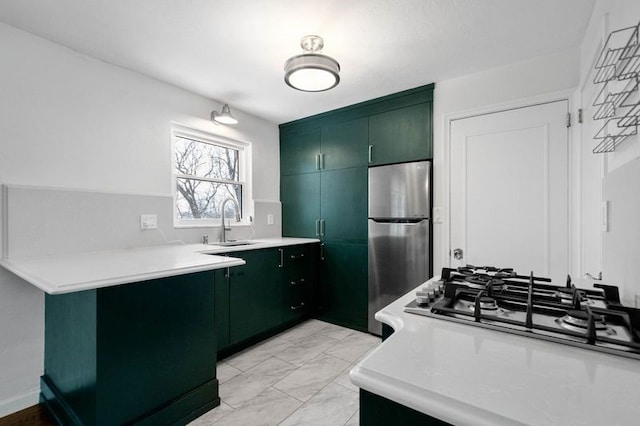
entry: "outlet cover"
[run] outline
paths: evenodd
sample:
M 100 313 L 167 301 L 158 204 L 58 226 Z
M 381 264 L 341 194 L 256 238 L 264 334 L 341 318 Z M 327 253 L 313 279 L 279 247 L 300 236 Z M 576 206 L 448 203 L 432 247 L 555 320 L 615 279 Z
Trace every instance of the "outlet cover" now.
M 141 230 L 144 230 L 157 229 L 157 215 L 155 214 L 141 214 L 140 217 L 140 224 Z

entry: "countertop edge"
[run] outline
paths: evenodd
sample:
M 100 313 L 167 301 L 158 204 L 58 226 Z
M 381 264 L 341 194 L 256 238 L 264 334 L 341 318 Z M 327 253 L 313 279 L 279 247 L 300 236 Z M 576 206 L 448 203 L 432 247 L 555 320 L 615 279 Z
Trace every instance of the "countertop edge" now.
M 198 253 L 207 254 L 215 254 L 230 253 L 239 251 L 260 250 L 258 249 L 281 247 L 296 245 L 307 244 L 320 243 L 320 239 L 289 237 L 283 237 L 281 238 L 269 238 L 250 240 L 252 244 L 233 246 L 217 246 L 216 243 L 210 243 L 206 245 L 201 245 L 201 249 L 197 250 Z
M 0 260 L 0 265 L 31 284 L 49 294 L 54 295 L 63 294 L 108 287 L 140 282 L 150 280 L 207 271 L 242 265 L 246 264 L 245 260 L 229 257 L 226 261 L 190 267 L 160 270 L 152 272 L 119 276 L 106 279 L 100 279 L 88 281 L 78 284 L 73 283 L 65 285 L 55 285 L 45 278 L 29 273 L 10 262 L 12 261 L 6 259 Z
M 409 386 L 405 383 L 396 384 L 390 378 L 363 367 L 360 364 L 350 371 L 350 379 L 354 384 L 363 389 L 448 423 L 463 426 L 509 426 L 525 425 L 523 423 L 509 419 L 483 409 L 432 393 L 416 387 Z

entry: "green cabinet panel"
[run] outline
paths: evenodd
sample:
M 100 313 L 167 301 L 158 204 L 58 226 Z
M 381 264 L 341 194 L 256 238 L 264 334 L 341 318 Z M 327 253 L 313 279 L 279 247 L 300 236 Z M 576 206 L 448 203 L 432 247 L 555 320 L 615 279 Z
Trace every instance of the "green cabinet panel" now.
M 370 164 L 375 165 L 427 159 L 432 157 L 432 102 L 426 102 L 369 116 L 369 143 L 372 147 L 371 160 Z
M 286 175 L 281 176 L 282 231 L 283 236 L 317 238 L 318 226 L 317 222 L 320 218 L 320 173 L 307 173 L 309 174 Z
M 321 149 L 322 159 L 321 166 L 322 170 L 332 170 L 362 166 L 367 166 L 368 158 L 368 120 L 367 117 L 339 123 L 323 126 L 321 130 Z
M 324 242 L 324 259 L 320 264 L 320 272 L 318 302 L 322 309 L 321 319 L 366 331 L 367 321 L 368 272 L 367 263 L 367 207 L 368 201 L 367 166 L 422 160 L 432 158 L 432 112 L 434 85 L 430 84 L 280 125 L 281 191 L 283 236 L 319 238 Z M 298 297 L 285 287 L 284 294 L 288 301 Z
M 328 243 L 323 244 L 321 280 L 318 290 L 319 296 L 319 314 L 321 319 L 334 323 L 363 331 L 367 331 L 368 293 L 368 265 L 367 244 Z
M 317 170 L 317 157 L 320 152 L 321 133 L 319 128 L 281 135 L 280 140 L 280 170 L 283 175 L 312 172 Z
M 317 262 L 319 258 L 319 246 L 316 244 L 309 244 L 305 245 L 283 247 L 283 277 L 282 322 L 285 323 L 300 319 L 314 311 L 316 306 L 315 293 L 316 278 L 318 274 L 317 267 Z
M 245 340 L 279 325 L 281 320 L 282 288 L 281 256 L 279 250 L 274 248 L 230 253 L 234 257 L 241 257 L 247 264 L 230 269 L 230 275 L 229 280 L 230 344 L 234 344 Z
M 229 272 L 229 268 L 222 269 L 214 270 L 214 321 L 217 343 L 217 350 L 220 351 L 225 349 L 230 345 L 229 334 L 229 281 L 228 276 Z
M 45 295 L 45 372 L 41 379 L 41 401 L 62 424 L 95 425 L 140 424 L 184 424 L 219 404 L 216 370 L 216 342 L 213 324 L 214 296 L 213 273 L 209 271 L 59 295 Z
M 386 426 L 391 424 L 402 425 L 443 426 L 451 426 L 450 424 L 383 397 L 360 388 L 360 415 L 359 424 L 370 426 Z
M 321 199 L 322 237 L 323 241 L 334 242 L 367 243 L 367 213 L 368 175 L 366 166 L 346 169 L 326 171 L 321 172 Z

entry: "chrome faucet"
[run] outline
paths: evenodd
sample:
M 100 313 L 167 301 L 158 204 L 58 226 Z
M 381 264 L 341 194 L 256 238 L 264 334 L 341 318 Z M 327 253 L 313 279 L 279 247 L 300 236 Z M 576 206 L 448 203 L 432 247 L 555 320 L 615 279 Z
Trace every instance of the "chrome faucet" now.
M 221 204 L 221 224 L 219 242 L 226 242 L 226 231 L 231 231 L 231 227 L 227 228 L 225 225 L 225 211 L 226 203 L 229 201 L 233 202 L 235 209 L 236 222 L 240 222 L 240 208 L 237 202 L 234 198 L 229 197 L 224 200 Z

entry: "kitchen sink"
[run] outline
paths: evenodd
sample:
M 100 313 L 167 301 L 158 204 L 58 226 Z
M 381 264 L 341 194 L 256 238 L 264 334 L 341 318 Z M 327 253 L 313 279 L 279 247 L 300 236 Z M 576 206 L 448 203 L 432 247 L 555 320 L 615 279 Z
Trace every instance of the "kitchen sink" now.
M 210 243 L 210 245 L 213 245 L 226 247 L 233 246 L 239 246 L 252 245 L 258 243 L 256 242 L 249 241 L 243 240 L 235 240 L 237 241 L 216 242 Z

